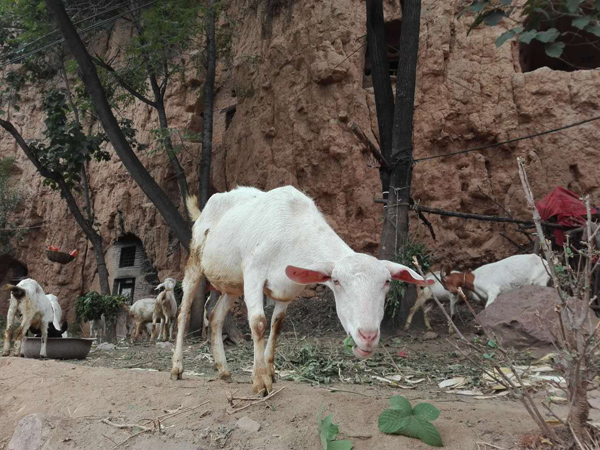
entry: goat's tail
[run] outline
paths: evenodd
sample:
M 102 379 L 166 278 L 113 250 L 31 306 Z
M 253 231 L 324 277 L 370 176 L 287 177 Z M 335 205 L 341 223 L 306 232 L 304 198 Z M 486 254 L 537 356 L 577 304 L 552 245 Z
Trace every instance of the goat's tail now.
M 198 200 L 196 196 L 192 195 L 187 197 L 186 201 L 186 205 L 188 212 L 190 216 L 194 222 L 200 217 L 201 213 L 201 211 L 198 206 Z

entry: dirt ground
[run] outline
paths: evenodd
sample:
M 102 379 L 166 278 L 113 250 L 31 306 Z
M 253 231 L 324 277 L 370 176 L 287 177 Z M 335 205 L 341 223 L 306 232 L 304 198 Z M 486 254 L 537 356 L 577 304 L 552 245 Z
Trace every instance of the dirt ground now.
M 187 342 L 184 352 L 184 380 L 175 383 L 169 380 L 172 347 L 169 343 L 131 345 L 122 342 L 110 350 L 93 349 L 85 360 L 64 362 L 31 360 L 22 358 L 0 358 L 0 449 L 6 449 L 19 421 L 31 413 L 42 413 L 46 422 L 45 449 L 218 449 L 321 449 L 317 428 L 319 413 L 332 414 L 340 429 L 339 438 L 351 439 L 355 449 L 426 449 L 427 445 L 407 437 L 385 435 L 378 430 L 377 419 L 393 395 L 404 395 L 414 404 L 424 401 L 434 404 L 442 411 L 435 423 L 447 449 L 519 449 L 523 434 L 536 433 L 535 425 L 519 402 L 508 398 L 479 399 L 447 392 L 437 387 L 440 381 L 459 375 L 467 380 L 466 389 L 478 389 L 482 384 L 481 373 L 454 351 L 453 340 L 443 333 L 435 340 L 422 340 L 423 333 L 417 330 L 384 339 L 384 348 L 369 360 L 361 361 L 348 354 L 341 343 L 344 336 L 334 316 L 312 315 L 310 311 L 299 310 L 292 313 L 280 340 L 277 356 L 278 382 L 275 389 L 284 388 L 270 399 L 231 414 L 228 396 L 251 397 L 250 373 L 252 361 L 251 343 L 225 347 L 234 381 L 231 385 L 217 380 L 207 342 Z M 243 416 L 261 424 L 258 432 L 245 431 L 236 425 Z M 105 423 L 103 419 L 119 424 L 135 424 L 135 428 L 118 428 Z M 400 373 L 404 377 L 399 384 L 388 382 Z M 444 329 L 441 321 L 433 319 L 437 332 Z M 538 355 L 522 354 L 524 362 Z M 176 415 L 155 420 L 175 411 Z M 535 394 L 542 399 L 544 394 L 540 391 Z

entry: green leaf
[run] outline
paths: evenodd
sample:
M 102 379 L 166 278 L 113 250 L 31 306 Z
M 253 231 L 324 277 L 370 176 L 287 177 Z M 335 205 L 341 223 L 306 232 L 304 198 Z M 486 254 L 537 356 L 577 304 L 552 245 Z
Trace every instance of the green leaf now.
M 556 43 L 547 44 L 544 48 L 547 55 L 554 58 L 559 58 L 562 54 L 563 51 L 565 47 L 565 43 L 561 42 L 554 42 Z
M 589 32 L 597 36 L 598 37 L 600 37 L 600 27 L 599 25 L 595 25 L 589 24 L 585 29 L 585 31 Z
M 402 420 L 407 417 L 400 411 L 395 409 L 385 409 L 380 415 L 378 419 L 378 427 L 381 432 L 388 434 L 396 434 L 402 427 Z
M 528 44 L 535 38 L 538 32 L 534 29 L 521 33 L 520 36 L 519 34 L 518 40 L 523 43 Z
M 14 107 L 15 111 L 19 112 L 20 110 L 20 106 L 15 104 Z
M 477 0 L 479 1 L 474 1 L 469 7 L 469 9 L 473 12 L 478 13 L 482 11 L 489 2 L 489 0 Z
M 500 23 L 506 16 L 504 11 L 499 9 L 495 9 L 487 13 L 483 19 L 483 21 L 486 25 L 490 26 L 494 26 Z
M 438 431 L 435 426 L 431 423 L 425 420 L 421 420 L 417 418 L 419 425 L 419 438 L 425 443 L 431 446 L 438 447 L 443 447 L 442 439 Z
M 582 0 L 567 0 L 567 10 L 568 8 L 569 12 L 574 13 L 578 11 L 579 7 L 579 5 L 584 1 Z
M 405 418 L 400 421 L 401 426 L 399 430 L 396 434 L 399 434 L 418 439 L 420 439 L 420 435 L 421 427 L 419 423 L 418 419 L 413 416 L 410 416 Z
M 487 345 L 491 348 L 496 348 L 498 347 L 496 342 L 492 339 L 489 339 Z
M 561 33 L 555 28 L 550 28 L 549 30 L 545 31 L 537 32 L 535 38 L 541 42 L 546 43 L 554 42 L 560 35 Z
M 512 4 L 512 1 L 514 0 L 501 0 L 501 3 L 504 5 L 508 5 Z
M 495 42 L 496 48 L 498 48 L 504 44 L 507 41 L 515 36 L 515 32 L 511 30 L 508 30 L 500 35 L 496 40 Z
M 572 26 L 582 30 L 589 24 L 593 17 L 589 16 L 582 16 L 580 17 L 574 18 L 572 22 Z
M 415 406 L 412 412 L 413 416 L 422 419 L 430 421 L 436 420 L 440 414 L 440 410 L 434 406 L 428 403 L 420 403 Z
M 412 407 L 409 401 L 405 397 L 397 395 L 390 398 L 390 404 L 393 410 L 397 410 L 401 412 L 403 416 L 406 416 L 412 414 Z
M 345 440 L 337 440 L 335 441 L 329 441 L 327 444 L 327 450 L 350 450 L 353 448 L 353 444 L 351 441 Z

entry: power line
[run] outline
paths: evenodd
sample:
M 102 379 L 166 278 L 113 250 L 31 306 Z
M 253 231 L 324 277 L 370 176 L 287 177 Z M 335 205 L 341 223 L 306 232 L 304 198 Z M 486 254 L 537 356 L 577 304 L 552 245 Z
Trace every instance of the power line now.
M 79 34 L 85 33 L 101 26 L 107 23 L 114 21 L 119 18 L 125 15 L 135 11 L 146 7 L 158 2 L 160 0 L 154 0 L 131 10 L 126 11 L 108 19 L 106 19 L 88 27 L 78 31 L 78 35 Z M 12 64 L 19 62 L 24 59 L 25 59 L 42 51 L 64 42 L 64 37 L 37 49 L 15 58 L 0 65 L 0 69 Z
M 126 5 L 127 1 L 115 7 L 107 9 L 91 16 L 80 20 L 76 22 L 73 22 L 74 27 L 75 26 L 92 19 L 98 16 L 111 12 L 120 8 Z M 26 48 L 48 37 L 60 31 L 56 29 L 30 42 L 23 45 L 18 51 L 22 51 Z
M 524 136 L 500 142 L 464 150 L 452 152 L 446 154 L 414 159 L 413 162 L 418 162 L 442 158 L 456 155 L 469 153 L 477 151 L 489 149 L 511 143 L 534 138 L 553 133 L 558 132 L 562 130 L 579 126 L 598 120 L 600 120 L 600 116 L 596 116 L 589 119 L 565 125 L 561 127 L 548 130 L 538 133 Z

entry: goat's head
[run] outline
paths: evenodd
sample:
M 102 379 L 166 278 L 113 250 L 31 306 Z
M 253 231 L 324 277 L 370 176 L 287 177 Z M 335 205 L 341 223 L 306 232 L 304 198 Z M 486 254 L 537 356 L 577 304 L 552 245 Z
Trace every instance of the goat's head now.
M 20 300 L 26 296 L 26 290 L 18 286 L 8 284 L 4 286 L 2 290 L 9 291 L 11 292 L 11 296 L 15 298 L 16 300 Z
M 160 288 L 164 288 L 166 290 L 173 290 L 176 286 L 177 281 L 173 278 L 165 278 L 164 282 L 158 285 L 155 289 L 156 290 L 160 290 Z
M 334 293 L 336 308 L 339 319 L 347 333 L 351 335 L 356 345 L 352 350 L 356 357 L 365 358 L 371 356 L 379 340 L 381 322 L 383 318 L 385 298 L 393 279 L 424 286 L 427 282 L 414 271 L 405 266 L 384 260 L 380 261 L 373 257 L 358 253 L 346 257 L 336 263 L 330 262 L 325 262 L 309 268 L 303 268 L 292 266 L 286 267 L 286 275 L 292 280 L 300 284 L 310 284 L 319 283 L 328 286 Z
M 446 276 L 441 279 L 443 285 L 445 289 L 453 294 L 458 294 L 458 289 L 464 287 L 467 283 L 467 277 L 472 274 L 469 270 L 468 272 L 455 272 L 451 273 L 447 272 Z

